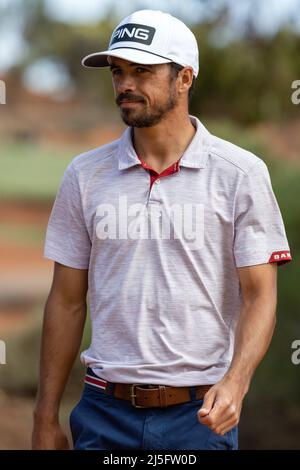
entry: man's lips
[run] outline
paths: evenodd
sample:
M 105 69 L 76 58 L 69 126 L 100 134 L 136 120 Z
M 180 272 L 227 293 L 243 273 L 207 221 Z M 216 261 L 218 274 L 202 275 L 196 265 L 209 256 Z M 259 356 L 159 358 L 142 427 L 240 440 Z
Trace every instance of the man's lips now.
M 123 100 L 119 103 L 122 104 L 132 104 L 141 103 L 141 101 L 135 101 L 127 100 Z
M 124 104 L 141 103 L 145 101 L 141 98 L 136 98 L 122 97 L 118 97 L 117 101 L 116 99 L 118 105 Z

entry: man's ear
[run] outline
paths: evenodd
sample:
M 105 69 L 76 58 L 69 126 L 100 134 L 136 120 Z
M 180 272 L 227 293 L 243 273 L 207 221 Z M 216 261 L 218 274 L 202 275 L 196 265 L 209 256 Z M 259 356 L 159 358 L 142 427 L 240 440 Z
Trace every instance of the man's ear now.
M 184 92 L 188 91 L 192 84 L 193 80 L 193 69 L 190 67 L 185 67 L 179 72 L 180 82 L 179 88 L 179 92 Z

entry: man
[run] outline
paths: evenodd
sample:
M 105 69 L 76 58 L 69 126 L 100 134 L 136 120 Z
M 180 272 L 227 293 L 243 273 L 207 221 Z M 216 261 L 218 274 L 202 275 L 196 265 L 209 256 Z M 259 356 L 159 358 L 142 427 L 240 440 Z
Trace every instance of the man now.
M 83 394 L 70 418 L 74 449 L 237 449 L 237 428 L 243 400 L 254 372 L 269 346 L 275 323 L 277 265 L 292 260 L 283 223 L 265 163 L 255 155 L 210 134 L 197 118 L 188 114 L 188 94 L 198 73 L 198 48 L 194 35 L 182 22 L 168 14 L 158 11 L 143 10 L 134 13 L 121 22 L 113 33 L 108 50 L 88 55 L 82 64 L 89 67 L 110 66 L 116 99 L 123 121 L 129 126 L 119 140 L 76 157 L 66 169 L 49 221 L 45 246 L 45 256 L 55 261 L 53 282 L 45 308 L 39 389 L 34 416 L 33 449 L 68 449 L 67 439 L 59 426 L 58 413 L 62 393 L 80 345 L 86 314 L 86 298 L 88 287 L 92 328 L 91 346 L 80 356 L 87 369 Z

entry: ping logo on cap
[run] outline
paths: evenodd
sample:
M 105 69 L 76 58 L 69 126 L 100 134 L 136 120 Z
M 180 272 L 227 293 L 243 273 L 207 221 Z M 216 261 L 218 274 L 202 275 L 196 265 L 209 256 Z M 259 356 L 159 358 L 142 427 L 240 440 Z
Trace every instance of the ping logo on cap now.
M 152 27 L 133 23 L 129 23 L 121 26 L 117 29 L 113 33 L 109 47 L 115 43 L 123 41 L 127 41 L 138 42 L 147 45 L 151 45 L 156 30 Z

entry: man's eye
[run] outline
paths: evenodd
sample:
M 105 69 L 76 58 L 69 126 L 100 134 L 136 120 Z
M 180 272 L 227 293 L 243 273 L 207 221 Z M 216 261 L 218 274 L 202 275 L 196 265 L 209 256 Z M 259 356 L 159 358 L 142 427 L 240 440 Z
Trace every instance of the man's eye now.
M 147 69 L 146 69 L 142 67 L 137 67 L 136 70 L 138 73 L 142 72 L 140 73 L 147 72 Z
M 119 75 L 121 72 L 121 70 L 119 69 L 113 69 L 112 71 L 112 75 Z

